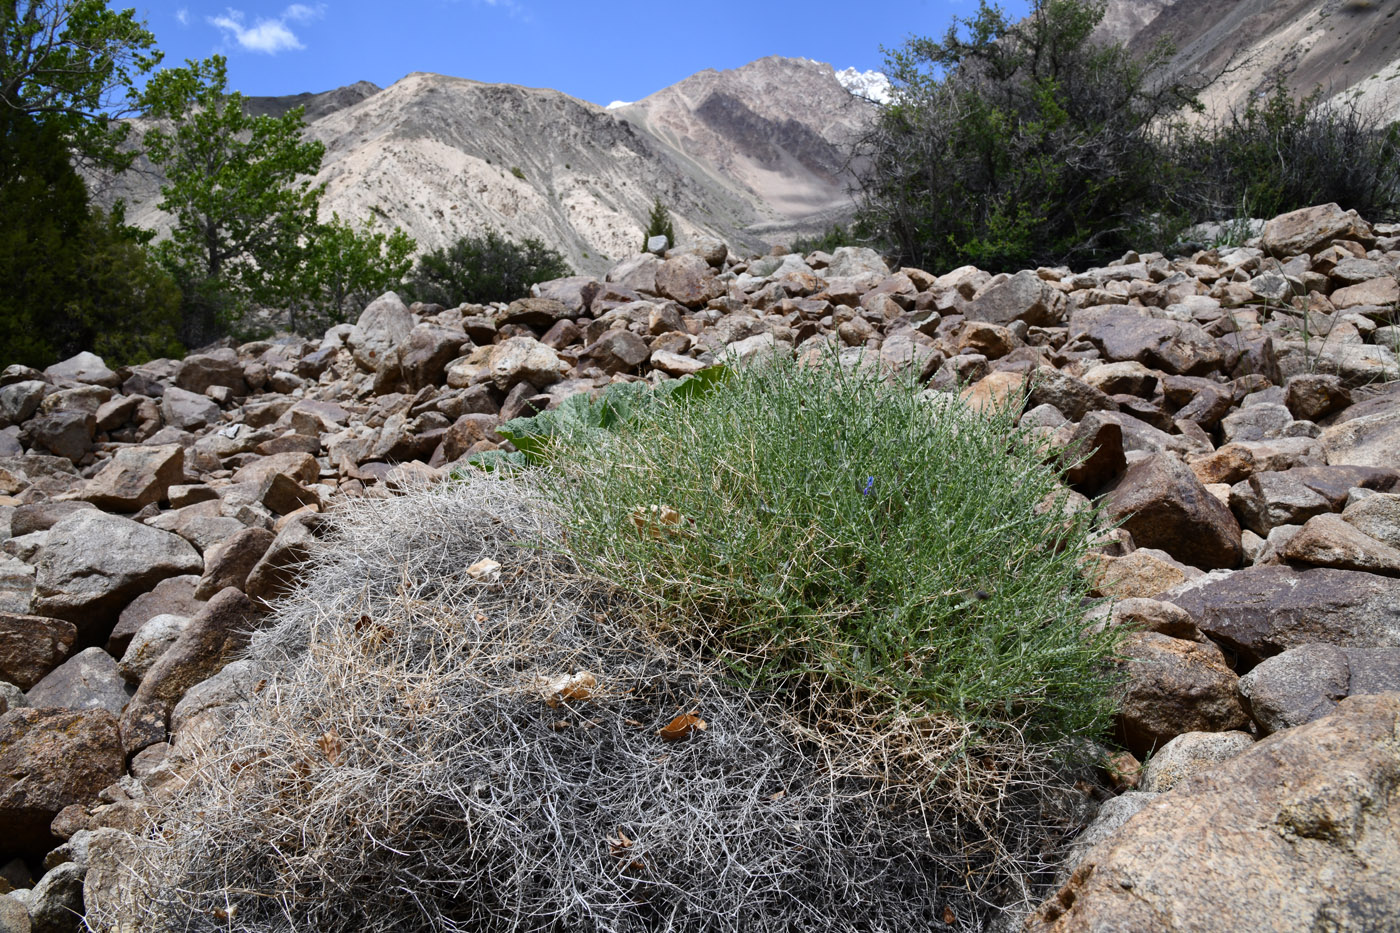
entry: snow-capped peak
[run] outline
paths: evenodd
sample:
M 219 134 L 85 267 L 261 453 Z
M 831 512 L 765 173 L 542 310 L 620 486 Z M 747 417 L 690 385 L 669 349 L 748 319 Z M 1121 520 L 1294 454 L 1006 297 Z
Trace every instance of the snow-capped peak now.
M 608 104 L 605 109 L 609 110 L 613 110 L 628 106 L 633 102 L 629 101 L 615 100 Z
M 844 70 L 836 70 L 835 75 L 839 83 L 854 95 L 882 104 L 889 104 L 892 98 L 892 87 L 888 78 L 884 73 L 873 70 L 859 72 L 853 66 Z

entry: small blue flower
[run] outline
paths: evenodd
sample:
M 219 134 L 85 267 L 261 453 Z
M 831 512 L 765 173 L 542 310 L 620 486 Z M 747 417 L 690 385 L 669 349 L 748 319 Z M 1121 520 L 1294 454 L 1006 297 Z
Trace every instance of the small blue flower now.
M 875 482 L 875 476 L 869 476 L 862 490 L 862 495 L 868 496 L 872 493 Z

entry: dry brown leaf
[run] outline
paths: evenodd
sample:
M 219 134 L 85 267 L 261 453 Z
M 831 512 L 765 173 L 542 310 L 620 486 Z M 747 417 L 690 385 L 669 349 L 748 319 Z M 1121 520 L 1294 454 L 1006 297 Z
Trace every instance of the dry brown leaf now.
M 648 534 L 658 540 L 663 533 L 674 535 L 686 524 L 694 525 L 693 521 L 667 505 L 660 504 L 648 506 L 639 506 L 630 513 L 631 521 L 640 533 Z
M 688 738 L 693 734 L 707 729 L 707 723 L 699 717 L 697 709 L 675 717 L 657 733 L 664 740 L 670 742 L 678 741 Z
M 597 685 L 597 678 L 588 671 L 578 671 L 571 675 L 562 676 L 546 683 L 542 691 L 547 704 L 551 708 L 556 708 L 565 702 L 584 702 L 591 698 L 593 692 Z
M 956 922 L 956 916 L 950 906 L 945 905 L 943 913 L 943 922 L 948 925 L 954 925 Z
M 333 765 L 338 764 L 343 750 L 343 745 L 338 735 L 333 731 L 327 731 L 318 738 L 316 745 L 328 762 Z
M 502 566 L 499 562 L 489 558 L 483 558 L 467 568 L 467 574 L 473 579 L 479 582 L 494 583 L 500 578 Z

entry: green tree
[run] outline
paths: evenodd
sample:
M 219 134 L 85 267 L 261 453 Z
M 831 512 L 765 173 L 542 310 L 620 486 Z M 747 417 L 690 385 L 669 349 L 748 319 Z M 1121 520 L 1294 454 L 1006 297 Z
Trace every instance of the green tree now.
M 452 306 L 462 302 L 475 303 L 510 301 L 527 296 L 530 285 L 568 275 L 571 271 L 561 255 L 534 238 L 526 238 L 518 245 L 489 228 L 482 236 L 463 236 L 448 247 L 427 253 L 420 257 L 406 289 L 414 299 Z
M 302 108 L 296 108 L 279 117 L 247 115 L 241 93 L 228 91 L 225 59 L 218 56 L 155 74 L 140 99 L 156 126 L 143 136 L 147 155 L 166 175 L 160 207 L 175 216 L 170 238 L 159 245 L 160 255 L 181 285 L 184 296 L 182 336 L 190 346 L 202 344 L 239 319 L 251 303 L 272 301 L 288 292 L 288 279 L 300 265 L 299 243 L 314 231 L 321 188 L 310 183 L 324 155 L 324 144 L 303 139 Z
M 1195 84 L 1157 81 L 1153 76 L 1170 52 L 1165 45 L 1138 59 L 1118 44 L 1098 44 L 1091 35 L 1104 12 L 1104 3 L 1085 0 L 1036 0 L 1028 17 L 1014 21 L 983 0 L 972 19 L 957 19 L 941 41 L 916 37 L 889 55 L 887 67 L 896 95 L 860 148 L 869 166 L 863 176 L 860 221 L 890 244 L 901 262 L 941 268 L 971 261 L 998 270 L 1034 263 L 1099 259 L 1119 253 L 1142 237 L 1152 215 L 1171 210 L 1172 166 L 1161 164 L 1162 132 L 1176 111 L 1194 102 Z
M 668 209 L 664 206 L 659 197 L 657 197 L 650 211 L 647 228 L 643 238 L 642 251 L 646 252 L 648 241 L 654 236 L 666 236 L 668 246 L 674 246 L 676 242 L 673 224 Z
M 283 302 L 288 309 L 290 327 L 297 332 L 318 332 L 330 325 L 341 323 L 375 296 L 398 285 L 411 268 L 416 242 L 398 227 L 387 234 L 375 230 L 367 218 L 358 229 L 334 213 L 329 223 L 316 225 L 298 247 L 299 254 L 293 274 L 285 276 Z
M 0 108 L 0 268 L 0 360 L 42 367 L 82 350 L 94 350 L 116 365 L 177 352 L 178 292 L 169 277 L 148 259 L 140 237 L 117 218 L 89 210 L 86 187 L 71 165 L 65 128 L 60 122 L 41 122 L 29 114 Z
M 109 10 L 105 0 L 0 0 L 0 109 L 26 114 L 56 128 L 68 146 L 82 155 L 119 167 L 129 164 L 131 154 L 117 151 L 128 129 L 111 116 L 133 93 L 135 79 L 151 70 L 160 60 L 154 37 L 131 9 L 120 12 Z

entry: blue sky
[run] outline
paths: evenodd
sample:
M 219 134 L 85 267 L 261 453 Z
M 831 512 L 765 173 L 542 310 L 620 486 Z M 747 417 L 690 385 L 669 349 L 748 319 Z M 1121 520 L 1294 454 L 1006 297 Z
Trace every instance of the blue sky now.
M 554 88 L 595 103 L 637 99 L 705 68 L 733 68 L 767 55 L 801 56 L 861 70 L 881 68 L 881 46 L 896 47 L 910 35 L 942 35 L 953 15 L 971 15 L 976 0 L 924 0 L 867 7 L 860 2 L 817 0 L 794 2 L 710 0 L 698 3 L 661 0 L 596 3 L 543 0 L 399 0 L 390 3 L 361 0 L 224 0 L 160 0 L 136 6 L 172 65 L 218 53 L 228 56 L 230 87 L 252 96 L 322 91 L 365 79 L 383 87 L 416 70 L 486 81 Z M 1003 2 L 1007 12 L 1024 12 L 1026 0 Z M 129 4 L 116 0 L 110 6 L 121 10 Z

